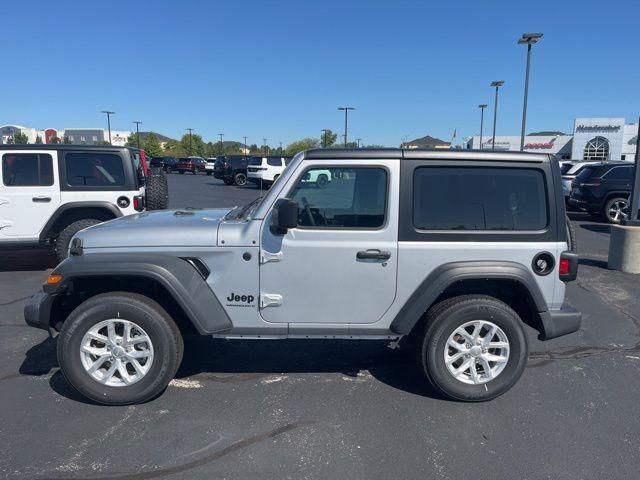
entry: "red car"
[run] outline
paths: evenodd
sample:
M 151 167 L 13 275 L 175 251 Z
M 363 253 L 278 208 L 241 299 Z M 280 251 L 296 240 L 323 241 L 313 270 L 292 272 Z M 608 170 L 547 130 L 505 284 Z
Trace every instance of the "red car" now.
M 199 172 L 205 172 L 206 161 L 201 157 L 185 157 L 179 159 L 178 163 L 176 164 L 175 168 L 180 174 L 184 174 L 185 172 L 189 172 L 195 175 Z

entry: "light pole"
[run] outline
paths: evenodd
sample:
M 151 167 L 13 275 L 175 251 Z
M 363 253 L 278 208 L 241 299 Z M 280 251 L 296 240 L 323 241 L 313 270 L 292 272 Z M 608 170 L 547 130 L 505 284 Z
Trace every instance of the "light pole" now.
M 116 112 L 104 110 L 106 111 L 102 111 L 101 113 L 105 113 L 107 115 L 108 127 L 108 131 L 109 143 L 111 146 L 111 136 L 110 117 L 112 115 Z
M 481 114 L 480 133 L 480 149 L 484 148 L 483 147 L 482 140 L 483 142 L 483 122 L 484 110 L 487 106 L 487 104 L 481 104 L 477 106 L 481 109 Z
M 322 137 L 321 135 L 322 140 L 322 144 L 323 148 L 327 148 L 327 140 L 329 129 L 322 129 Z
M 244 142 L 244 154 L 246 155 L 248 154 L 247 147 L 247 138 L 248 138 L 247 136 L 243 136 Z
M 504 81 L 493 81 L 489 86 L 495 87 L 495 91 L 494 112 L 493 124 L 492 145 L 492 149 L 495 149 L 495 142 L 496 126 L 497 118 L 498 96 L 498 89 L 504 85 Z
M 132 124 L 133 122 L 136 126 L 137 145 L 137 148 L 140 149 L 140 145 L 139 128 L 139 124 L 144 123 L 140 121 L 133 121 Z
M 279 153 L 282 154 L 282 143 L 280 140 L 279 145 Z
M 185 129 L 189 132 L 189 156 L 192 156 L 192 133 L 194 129 L 190 128 Z
M 355 110 L 355 108 L 353 107 L 348 107 L 344 106 L 346 107 L 338 107 L 338 110 L 343 110 L 345 114 L 344 136 L 344 146 L 346 149 L 347 143 L 347 139 L 348 139 L 347 135 L 348 131 L 348 111 L 351 110 Z
M 530 61 L 532 46 L 538 42 L 543 35 L 542 33 L 524 33 L 518 41 L 518 44 L 527 44 L 527 59 L 525 79 L 524 100 L 523 105 L 522 124 L 521 133 L 520 150 L 523 151 L 524 149 L 525 132 L 527 108 L 528 92 L 530 65 Z
M 362 139 L 360 138 L 358 138 L 356 139 L 357 143 L 357 148 L 360 148 L 360 143 Z
M 223 137 L 224 134 L 223 133 L 219 133 L 220 141 L 220 155 L 224 155 Z
M 268 139 L 267 138 L 263 138 L 263 154 L 266 155 L 267 151 L 267 145 L 266 143 Z

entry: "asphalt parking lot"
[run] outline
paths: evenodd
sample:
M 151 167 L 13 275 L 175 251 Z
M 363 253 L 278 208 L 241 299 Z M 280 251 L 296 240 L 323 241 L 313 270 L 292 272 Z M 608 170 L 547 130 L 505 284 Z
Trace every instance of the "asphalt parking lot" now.
M 22 309 L 26 298 L 37 289 L 56 261 L 44 251 L 0 252 L 0 476 L 5 478 L 56 479 L 102 478 L 136 480 L 160 478 L 325 478 L 388 479 L 393 478 L 566 479 L 637 478 L 640 467 L 639 411 L 640 377 L 640 277 L 606 270 L 609 227 L 582 214 L 573 214 L 581 260 L 579 279 L 568 287 L 567 302 L 585 314 L 580 332 L 547 342 L 537 340 L 535 331 L 528 329 L 531 355 L 524 376 L 511 391 L 495 400 L 480 404 L 462 404 L 441 399 L 421 378 L 409 355 L 377 342 L 224 341 L 195 336 L 185 341 L 185 358 L 176 378 L 162 396 L 141 406 L 108 407 L 89 404 L 69 387 L 56 366 L 55 341 L 23 323 Z M 260 192 L 254 187 L 229 187 L 209 176 L 169 175 L 171 206 L 221 207 L 247 203 Z

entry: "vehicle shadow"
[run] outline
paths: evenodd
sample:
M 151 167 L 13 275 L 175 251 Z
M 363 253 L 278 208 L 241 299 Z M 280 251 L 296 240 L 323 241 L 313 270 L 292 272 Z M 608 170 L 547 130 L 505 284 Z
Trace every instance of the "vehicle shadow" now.
M 47 249 L 29 249 L 27 250 L 10 250 L 0 251 L 0 272 L 19 271 L 42 271 L 53 268 L 58 264 L 57 259 L 53 253 Z
M 376 341 L 328 340 L 235 340 L 231 341 L 192 335 L 185 337 L 185 354 L 175 378 L 192 378 L 205 382 L 229 383 L 246 381 L 275 374 L 314 373 L 335 373 L 356 379 L 364 372 L 369 372 L 373 378 L 393 388 L 413 394 L 436 399 L 445 399 L 428 382 L 409 353 L 401 349 L 393 350 L 389 349 L 386 342 Z M 55 370 L 49 381 L 50 387 L 59 395 L 75 401 L 90 404 L 95 403 L 83 397 L 68 383 L 58 368 L 55 339 L 49 338 L 27 350 L 25 359 L 20 368 L 20 373 L 24 375 L 44 376 Z
M 595 224 L 589 223 L 582 223 L 584 224 L 579 224 L 580 228 L 594 232 L 599 233 L 610 234 L 611 229 L 611 225 L 607 223 L 599 223 Z
M 589 258 L 579 258 L 579 262 L 578 260 L 579 265 L 590 266 L 599 268 L 608 269 L 608 263 L 606 260 L 602 260 Z

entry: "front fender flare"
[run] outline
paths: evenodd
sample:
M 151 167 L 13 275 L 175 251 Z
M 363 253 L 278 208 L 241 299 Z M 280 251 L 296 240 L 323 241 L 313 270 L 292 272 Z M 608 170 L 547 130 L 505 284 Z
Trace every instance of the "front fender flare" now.
M 65 284 L 68 280 L 80 279 L 84 277 L 106 277 L 113 276 L 144 277 L 160 283 L 180 306 L 200 334 L 219 333 L 231 329 L 232 323 L 222 305 L 209 285 L 197 270 L 189 263 L 181 258 L 160 254 L 130 253 L 103 253 L 69 257 L 54 269 L 53 273 L 63 275 Z

